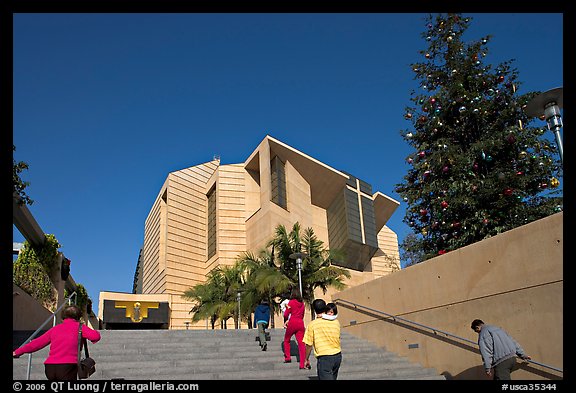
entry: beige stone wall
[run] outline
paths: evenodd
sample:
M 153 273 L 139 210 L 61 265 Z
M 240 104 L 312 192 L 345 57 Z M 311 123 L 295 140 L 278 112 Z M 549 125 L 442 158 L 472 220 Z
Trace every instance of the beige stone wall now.
M 218 215 L 217 234 L 218 238 L 217 243 L 217 254 L 219 258 L 219 265 L 233 265 L 237 257 L 246 250 L 245 189 L 245 173 L 243 165 L 224 165 L 219 167 L 219 178 L 217 195 Z
M 519 342 L 534 361 L 563 369 L 563 212 L 548 217 L 474 244 L 341 292 L 333 296 L 428 326 L 476 342 L 478 336 L 470 328 L 471 321 L 477 318 L 504 328 Z M 413 326 L 409 328 L 373 314 L 355 311 L 349 307 L 339 306 L 339 318 L 344 330 L 372 341 L 427 367 L 432 367 L 449 378 L 462 379 L 484 379 L 480 356 L 474 345 L 442 339 L 443 335 L 429 334 Z M 563 374 L 532 364 L 513 373 L 513 379 L 556 379 Z
M 165 232 L 161 230 L 161 221 L 162 197 L 165 193 L 166 183 L 162 188 L 152 207 L 150 212 L 145 222 L 144 233 L 144 242 L 141 257 L 142 255 L 141 263 L 143 288 L 142 289 L 143 293 L 158 293 L 161 291 L 162 281 L 160 262 L 160 254 L 161 250 L 165 250 L 165 243 L 161 244 L 161 233 Z

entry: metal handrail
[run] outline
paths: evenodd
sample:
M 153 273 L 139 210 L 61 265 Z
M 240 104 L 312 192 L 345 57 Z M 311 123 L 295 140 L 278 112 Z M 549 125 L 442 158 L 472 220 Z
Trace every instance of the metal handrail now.
M 399 320 L 400 321 L 426 329 L 436 334 L 441 333 L 448 337 L 454 338 L 460 340 L 478 347 L 478 343 L 474 341 L 428 326 L 400 317 L 378 310 L 352 302 L 342 299 L 336 298 L 338 299 L 333 299 L 333 302 L 338 303 L 346 303 L 350 305 L 354 306 L 354 308 L 361 308 L 376 313 L 384 315 L 391 318 L 395 321 Z M 535 364 L 558 372 L 563 373 L 563 370 L 556 367 L 552 366 L 532 360 L 525 360 L 526 362 Z
M 51 320 L 53 320 L 53 326 L 57 325 L 56 324 L 56 315 L 66 304 L 70 305 L 72 297 L 77 295 L 75 291 L 65 299 L 69 302 L 63 302 L 61 306 L 59 306 L 57 310 L 52 313 L 51 316 L 46 319 L 43 324 L 22 343 L 18 348 L 19 348 L 30 342 L 44 327 Z M 28 353 L 28 363 L 27 367 L 26 380 L 30 380 L 31 365 L 32 357 L 32 353 Z M 76 303 L 76 298 L 75 301 Z

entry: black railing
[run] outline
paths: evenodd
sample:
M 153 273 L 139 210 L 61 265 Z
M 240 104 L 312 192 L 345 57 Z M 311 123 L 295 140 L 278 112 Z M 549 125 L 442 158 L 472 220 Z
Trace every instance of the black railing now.
M 478 348 L 477 342 L 465 338 L 425 325 L 391 314 L 365 306 L 342 299 L 333 299 L 334 303 L 351 306 L 355 309 L 360 309 L 385 316 L 390 319 L 414 326 L 437 335 L 441 334 L 446 337 L 470 344 Z M 562 369 L 532 360 L 524 360 L 527 362 L 562 373 L 564 373 Z

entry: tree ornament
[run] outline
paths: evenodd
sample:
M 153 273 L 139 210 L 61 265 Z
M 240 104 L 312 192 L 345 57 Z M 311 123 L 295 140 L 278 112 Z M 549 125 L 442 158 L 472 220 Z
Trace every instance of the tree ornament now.
M 422 216 L 426 216 L 428 212 L 427 209 L 420 209 L 420 215 Z
M 550 181 L 550 184 L 553 188 L 557 188 L 558 187 L 560 183 L 558 179 L 554 177 L 552 177 Z
M 448 202 L 444 200 L 441 202 L 441 207 L 444 208 L 444 209 L 448 207 Z
M 503 192 L 505 196 L 509 196 L 512 195 L 513 191 L 511 188 L 505 188 Z
M 404 117 L 406 118 L 404 119 L 410 119 L 412 118 L 412 114 L 410 113 L 406 113 Z

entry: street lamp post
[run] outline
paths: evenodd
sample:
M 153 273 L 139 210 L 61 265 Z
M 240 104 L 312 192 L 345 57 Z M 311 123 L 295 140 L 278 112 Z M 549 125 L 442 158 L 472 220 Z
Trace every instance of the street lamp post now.
M 296 260 L 298 271 L 298 275 L 299 285 L 300 295 L 303 296 L 302 285 L 301 273 L 302 267 L 302 259 L 307 257 L 308 255 L 304 253 L 298 252 L 296 253 L 290 254 L 289 257 Z
M 241 292 L 239 289 L 237 292 L 238 311 L 238 327 L 236 328 L 240 329 L 241 315 Z
M 537 117 L 544 116 L 548 125 L 548 129 L 554 133 L 559 151 L 561 161 L 563 166 L 563 150 L 562 141 L 560 135 L 560 130 L 563 126 L 560 111 L 563 106 L 563 87 L 559 87 L 547 91 L 535 97 L 526 105 L 525 112 L 528 116 Z

